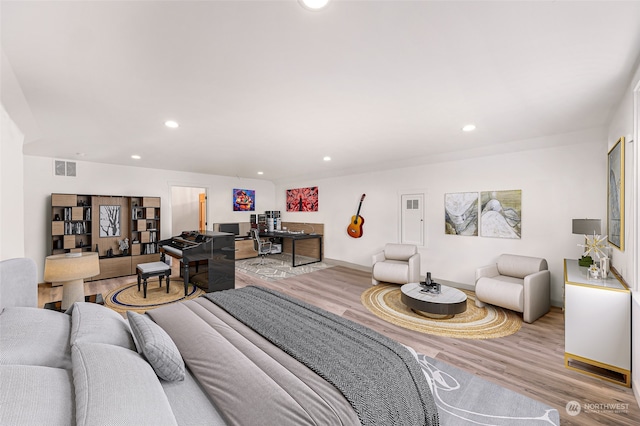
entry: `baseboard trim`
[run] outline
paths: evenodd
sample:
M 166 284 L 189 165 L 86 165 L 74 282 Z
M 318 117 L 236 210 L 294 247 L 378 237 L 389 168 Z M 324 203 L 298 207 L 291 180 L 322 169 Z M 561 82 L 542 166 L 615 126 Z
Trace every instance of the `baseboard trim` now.
M 342 266 L 366 272 L 371 272 L 373 267 L 369 266 L 365 266 L 344 261 L 336 259 L 324 258 L 323 261 L 328 264 L 336 266 Z
M 632 350 L 631 357 L 632 355 L 631 363 L 632 367 L 631 382 L 631 386 L 638 406 L 640 406 L 640 373 L 637 372 L 640 368 L 637 362 L 640 358 L 640 343 L 634 339 L 634 335 L 638 335 L 637 327 L 640 322 L 638 319 L 640 316 L 640 292 L 634 291 L 632 293 L 632 310 L 631 314 L 632 318 L 632 322 L 631 326 L 632 330 Z
M 324 258 L 323 260 L 325 263 L 337 266 L 342 266 L 357 270 L 372 273 L 372 266 L 365 266 L 344 261 L 336 259 Z M 475 291 L 475 284 L 462 283 L 454 282 L 442 279 L 437 280 L 443 284 L 451 286 L 457 288 Z M 563 302 L 551 300 L 551 306 L 556 307 L 563 308 Z M 639 400 L 638 400 L 640 405 L 640 398 Z

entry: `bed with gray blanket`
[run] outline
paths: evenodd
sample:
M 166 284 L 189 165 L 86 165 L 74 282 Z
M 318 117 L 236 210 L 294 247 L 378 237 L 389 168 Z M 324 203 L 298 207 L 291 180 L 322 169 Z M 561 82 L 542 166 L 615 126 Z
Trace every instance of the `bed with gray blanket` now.
M 5 307 L 0 315 L 0 374 L 2 378 L 0 424 L 97 425 L 115 424 L 154 425 L 438 425 L 438 413 L 427 381 L 416 358 L 403 346 L 367 328 L 279 293 L 258 287 L 247 288 L 211 293 L 204 297 L 152 310 L 145 315 L 129 312 L 127 321 L 106 307 L 89 303 L 76 303 L 69 314 L 24 307 Z
M 427 381 L 413 355 L 403 346 L 367 328 L 277 292 L 259 287 L 247 287 L 232 291 L 209 293 L 206 297 L 148 312 L 152 319 L 171 336 L 187 364 L 217 406 L 233 424 L 291 424 L 433 425 L 438 423 L 437 411 Z

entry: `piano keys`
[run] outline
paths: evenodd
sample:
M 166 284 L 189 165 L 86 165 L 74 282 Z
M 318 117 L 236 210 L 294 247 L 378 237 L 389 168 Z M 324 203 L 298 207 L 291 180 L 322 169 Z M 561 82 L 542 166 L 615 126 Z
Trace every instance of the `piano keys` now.
M 230 289 L 235 288 L 235 234 L 220 232 L 209 232 L 186 231 L 178 235 L 159 242 L 162 259 L 167 255 L 180 260 L 181 264 L 181 274 L 184 280 L 185 296 L 187 293 L 189 283 L 197 286 L 208 292 Z

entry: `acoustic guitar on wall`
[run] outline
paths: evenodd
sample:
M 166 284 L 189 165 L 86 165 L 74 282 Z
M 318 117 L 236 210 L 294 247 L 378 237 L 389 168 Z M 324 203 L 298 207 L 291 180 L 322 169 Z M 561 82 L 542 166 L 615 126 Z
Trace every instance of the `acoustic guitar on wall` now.
M 362 194 L 356 215 L 352 216 L 351 220 L 347 228 L 348 235 L 354 238 L 359 238 L 363 235 L 363 231 L 362 227 L 364 222 L 364 218 L 360 214 L 361 206 L 366 194 Z

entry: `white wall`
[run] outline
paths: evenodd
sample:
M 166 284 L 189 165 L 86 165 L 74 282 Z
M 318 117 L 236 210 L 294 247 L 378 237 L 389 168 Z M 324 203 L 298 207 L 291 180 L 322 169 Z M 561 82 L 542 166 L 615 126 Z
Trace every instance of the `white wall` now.
M 619 250 L 612 246 L 612 263 L 630 285 L 635 288 L 636 276 L 635 278 L 633 266 L 638 256 L 634 252 L 634 247 L 638 232 L 635 228 L 633 219 L 637 215 L 635 201 L 636 197 L 634 193 L 636 191 L 634 173 L 637 144 L 634 140 L 634 89 L 640 82 L 640 67 L 637 73 L 621 101 L 613 117 L 607 133 L 608 150 L 623 136 L 625 139 L 625 215 L 624 250 Z
M 399 199 L 400 193 L 420 191 L 426 193 L 426 246 L 421 248 L 423 273 L 430 271 L 436 277 L 468 284 L 473 283 L 476 267 L 492 262 L 502 252 L 546 257 L 552 274 L 552 302 L 561 306 L 563 291 L 563 258 L 578 258 L 582 238 L 571 233 L 571 218 L 606 218 L 606 135 L 603 130 L 547 137 L 539 142 L 556 147 L 469 159 L 334 178 L 274 184 L 268 181 L 120 166 L 78 161 L 77 178 L 52 176 L 52 158 L 25 156 L 25 231 L 25 255 L 34 259 L 41 265 L 50 248 L 50 196 L 51 192 L 115 195 L 146 195 L 162 197 L 162 239 L 172 235 L 170 206 L 171 185 L 206 187 L 209 199 L 208 222 L 247 222 L 251 213 L 232 211 L 232 188 L 256 189 L 256 211 L 281 210 L 285 221 L 320 222 L 325 223 L 325 257 L 370 267 L 371 255 L 389 242 L 398 242 Z M 517 240 L 444 235 L 444 193 L 503 190 L 522 189 L 522 238 Z M 285 189 L 319 185 L 319 213 L 284 212 Z M 361 213 L 365 218 L 363 238 L 354 239 L 346 235 L 346 227 L 363 192 L 367 194 Z
M 640 203 L 640 194 L 638 178 L 640 171 L 640 150 L 638 146 L 640 115 L 640 67 L 638 67 L 612 119 L 608 132 L 608 143 L 610 148 L 622 136 L 626 137 L 625 169 L 625 251 L 614 249 L 612 255 L 612 263 L 622 275 L 633 290 L 632 319 L 632 385 L 638 402 L 640 405 L 640 393 L 638 389 L 640 385 L 640 334 L 640 270 L 638 264 L 640 255 L 639 251 L 640 230 L 638 226 L 638 218 Z
M 189 230 L 199 230 L 199 194 L 207 192 L 204 188 L 199 188 L 179 186 L 171 186 L 171 201 L 172 229 L 170 232 L 175 235 L 179 232 Z M 206 228 L 211 230 L 211 225 Z
M 563 299 L 563 258 L 579 258 L 583 250 L 576 245 L 585 239 L 571 232 L 573 218 L 599 218 L 604 221 L 606 214 L 606 178 L 607 154 L 606 135 L 603 129 L 556 136 L 539 141 L 545 146 L 557 144 L 551 148 L 442 163 L 320 180 L 299 180 L 278 184 L 276 190 L 276 209 L 284 210 L 285 189 L 317 185 L 319 189 L 319 212 L 282 212 L 284 221 L 325 222 L 325 257 L 366 266 L 371 266 L 371 255 L 382 249 L 386 242 L 399 242 L 399 195 L 404 192 L 422 191 L 426 193 L 426 247 L 421 247 L 421 273 L 432 272 L 434 277 L 469 284 L 474 283 L 476 267 L 492 263 L 501 252 L 544 257 L 548 261 L 552 279 L 552 302 L 560 307 Z M 518 240 L 444 235 L 444 197 L 446 193 L 503 190 L 522 189 L 522 238 Z M 365 218 L 362 239 L 353 239 L 347 235 L 346 228 L 362 193 L 367 194 L 360 214 Z
M 24 229 L 25 251 L 24 255 L 35 260 L 38 265 L 41 283 L 44 259 L 50 252 L 51 213 L 50 200 L 50 193 L 72 193 L 106 195 L 143 196 L 161 196 L 161 238 L 164 239 L 183 230 L 172 230 L 171 201 L 171 186 L 176 185 L 206 188 L 208 196 L 208 223 L 249 221 L 250 212 L 233 212 L 232 198 L 233 188 L 247 188 L 256 190 L 256 210 L 273 210 L 274 184 L 264 180 L 251 179 L 141 168 L 86 162 L 77 162 L 77 177 L 53 177 L 52 159 L 44 157 L 24 156 L 25 177 L 24 186 L 24 218 L 26 226 L 22 228 L 16 228 L 19 233 Z
M 23 159 L 22 151 L 24 136 L 6 112 L 4 106 L 0 105 L 0 260 L 25 256 L 24 221 L 24 192 Z

